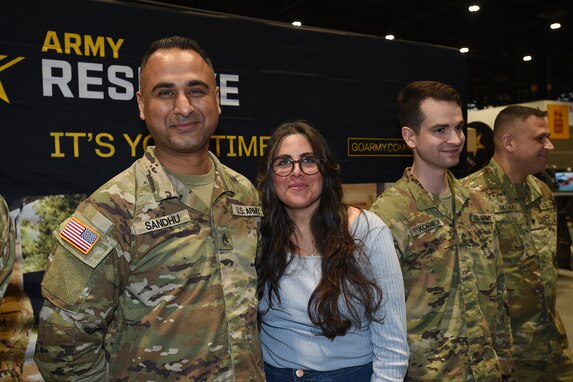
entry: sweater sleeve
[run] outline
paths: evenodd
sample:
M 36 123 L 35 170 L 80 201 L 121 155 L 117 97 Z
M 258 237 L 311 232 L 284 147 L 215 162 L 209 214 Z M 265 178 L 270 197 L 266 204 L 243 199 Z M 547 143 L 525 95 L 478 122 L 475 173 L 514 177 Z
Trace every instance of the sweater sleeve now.
M 400 266 L 390 230 L 379 218 L 370 216 L 370 232 L 365 248 L 368 254 L 374 275 L 383 294 L 382 306 L 376 316 L 382 320 L 378 322 L 372 322 L 370 326 L 371 338 L 374 352 L 373 367 L 374 373 L 371 381 L 403 381 L 408 367 L 409 351 L 407 339 L 404 284 Z

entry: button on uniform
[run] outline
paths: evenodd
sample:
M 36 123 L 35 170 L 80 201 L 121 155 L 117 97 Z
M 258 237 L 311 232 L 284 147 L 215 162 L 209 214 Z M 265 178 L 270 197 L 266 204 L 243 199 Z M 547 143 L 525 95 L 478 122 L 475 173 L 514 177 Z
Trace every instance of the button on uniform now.
M 301 377 L 304 376 L 304 371 L 300 369 L 297 369 L 295 373 L 297 377 Z

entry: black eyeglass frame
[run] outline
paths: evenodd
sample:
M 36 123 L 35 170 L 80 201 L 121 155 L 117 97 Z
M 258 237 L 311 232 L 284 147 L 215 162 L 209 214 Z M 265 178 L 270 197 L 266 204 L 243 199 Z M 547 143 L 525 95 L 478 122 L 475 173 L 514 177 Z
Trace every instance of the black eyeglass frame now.
M 299 163 L 299 167 L 301 171 L 306 175 L 314 175 L 320 172 L 320 161 L 311 157 L 303 157 L 297 160 L 294 160 L 290 158 L 282 158 L 278 157 L 271 161 L 271 169 L 277 176 L 284 177 L 290 176 L 293 173 L 296 163 Z M 279 159 L 282 161 L 288 161 L 291 165 L 291 169 L 287 174 L 283 175 L 276 172 L 274 164 Z M 305 161 L 309 161 L 316 164 L 317 170 L 316 172 L 310 173 L 306 172 L 302 163 Z

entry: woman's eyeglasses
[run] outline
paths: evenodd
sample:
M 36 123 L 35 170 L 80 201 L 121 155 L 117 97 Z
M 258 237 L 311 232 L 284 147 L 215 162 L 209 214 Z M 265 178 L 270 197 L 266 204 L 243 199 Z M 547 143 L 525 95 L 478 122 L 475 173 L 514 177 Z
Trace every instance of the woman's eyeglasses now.
M 298 160 L 294 160 L 289 158 L 278 158 L 272 161 L 272 169 L 275 174 L 282 177 L 285 177 L 291 174 L 294 170 L 295 163 L 298 163 L 302 172 L 307 175 L 316 175 L 319 171 L 319 164 L 317 160 L 311 157 L 303 157 Z

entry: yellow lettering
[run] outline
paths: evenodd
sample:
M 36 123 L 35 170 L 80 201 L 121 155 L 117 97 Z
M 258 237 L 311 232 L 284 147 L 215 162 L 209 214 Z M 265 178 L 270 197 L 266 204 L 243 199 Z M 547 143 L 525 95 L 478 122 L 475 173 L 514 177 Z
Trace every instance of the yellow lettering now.
M 73 153 L 75 158 L 79 157 L 79 138 L 84 137 L 86 137 L 86 133 L 82 133 L 78 132 L 74 133 L 70 132 L 65 134 L 66 137 L 72 137 L 73 143 Z
M 73 49 L 75 53 L 75 54 L 80 56 L 82 55 L 81 50 L 81 42 L 82 44 L 81 36 L 77 34 L 73 33 L 66 33 L 68 32 L 64 33 L 64 41 L 65 53 L 67 54 L 71 54 L 71 50 Z
M 226 137 L 229 141 L 229 151 L 227 154 L 228 157 L 235 157 L 238 155 L 235 153 L 234 146 L 234 142 L 236 138 L 236 136 L 226 136 Z
M 213 135 L 210 137 L 212 141 L 211 149 L 216 156 L 239 157 L 262 156 L 269 140 L 270 140 L 270 136 L 259 136 L 225 135 Z
M 265 151 L 265 149 L 267 146 L 267 141 L 270 140 L 270 136 L 260 136 L 259 139 L 260 151 L 260 155 L 263 156 Z
M 239 156 L 243 156 L 243 148 L 245 151 L 245 155 L 247 156 L 251 156 L 251 151 L 254 151 L 254 156 L 257 156 L 256 136 L 252 136 L 248 147 L 246 147 L 245 143 L 245 139 L 243 136 L 239 136 Z
M 99 36 L 96 38 L 95 42 L 89 34 L 84 37 L 84 54 L 87 56 L 93 55 L 94 56 L 98 55 L 101 57 L 105 57 L 105 42 L 103 37 Z
M 146 151 L 149 144 L 149 141 L 152 140 L 152 136 L 149 134 L 145 136 L 143 142 L 143 150 Z
M 55 31 L 47 31 L 42 48 L 42 52 L 46 52 L 49 50 L 54 50 L 58 53 L 62 54 L 62 49 L 59 40 Z
M 221 154 L 220 140 L 225 138 L 224 136 L 218 135 L 212 135 L 210 138 L 215 140 L 215 154 L 218 158 Z
M 105 158 L 113 156 L 115 152 L 115 147 L 111 144 L 107 142 L 104 142 L 104 138 L 105 139 L 112 142 L 114 141 L 114 139 L 112 135 L 108 133 L 101 133 L 96 135 L 96 142 L 98 145 L 109 149 L 109 151 L 108 152 L 104 152 L 98 148 L 98 149 L 95 150 L 97 155 Z
M 116 41 L 115 43 L 111 37 L 107 37 L 106 39 L 108 43 L 112 50 L 113 54 L 113 58 L 118 58 L 119 56 L 119 50 L 124 41 L 125 40 L 121 38 Z
M 119 58 L 119 51 L 125 40 L 122 38 L 115 40 L 111 37 L 85 35 L 81 35 L 76 33 L 63 32 L 63 47 L 56 31 L 47 30 L 42 47 L 42 52 L 46 52 L 50 50 L 54 50 L 58 53 L 73 54 L 80 56 L 94 56 L 105 57 L 106 43 L 111 50 L 113 58 Z
M 51 131 L 50 136 L 54 137 L 54 152 L 51 153 L 51 157 L 61 158 L 66 156 L 65 155 L 65 154 L 61 152 L 60 139 L 60 138 L 64 136 L 64 132 L 52 132 Z
M 131 157 L 135 157 L 136 155 L 136 146 L 139 142 L 141 140 L 142 134 L 138 134 L 136 137 L 135 141 L 132 141 L 128 134 L 125 134 L 124 132 L 123 136 L 127 142 L 131 149 Z

